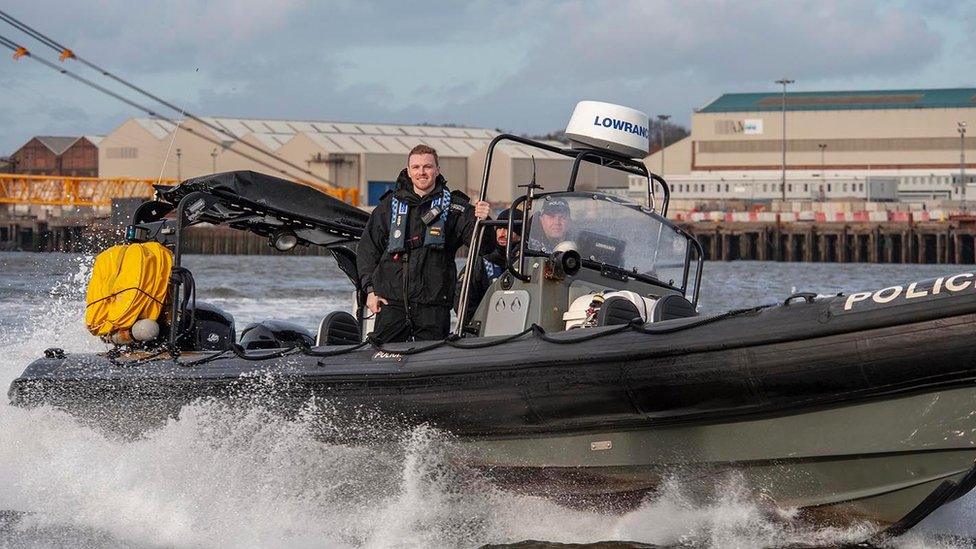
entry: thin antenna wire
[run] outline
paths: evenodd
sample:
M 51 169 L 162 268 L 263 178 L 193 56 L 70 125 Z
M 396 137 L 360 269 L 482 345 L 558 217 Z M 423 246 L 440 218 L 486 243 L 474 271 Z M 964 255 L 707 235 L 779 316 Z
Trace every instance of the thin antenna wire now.
M 0 9 L 0 20 L 4 21 L 59 53 L 61 60 L 68 59 L 74 59 L 105 76 L 146 97 L 201 124 L 220 135 L 230 135 L 226 130 L 217 125 L 186 111 L 180 109 L 173 104 L 121 78 L 78 55 L 68 48 L 5 12 Z M 239 143 L 288 166 L 329 186 L 338 187 L 335 183 L 311 171 L 265 150 L 247 141 L 237 140 L 235 144 Z M 102 89 L 114 97 L 134 106 L 133 103 L 113 93 Z M 148 112 L 154 117 L 159 115 L 142 107 L 136 107 L 142 110 Z M 223 147 L 236 153 L 232 148 L 222 143 L 218 143 Z M 67 72 L 54 66 L 57 71 L 67 74 Z M 282 170 L 275 168 L 282 173 L 287 173 Z
M 173 131 L 171 139 L 166 153 L 163 159 L 160 172 L 157 181 L 157 186 L 160 182 L 173 147 L 178 132 L 184 120 L 183 114 L 184 110 L 181 110 L 181 117 Z M 185 105 L 189 100 L 189 95 L 184 103 L 184 109 L 185 109 Z

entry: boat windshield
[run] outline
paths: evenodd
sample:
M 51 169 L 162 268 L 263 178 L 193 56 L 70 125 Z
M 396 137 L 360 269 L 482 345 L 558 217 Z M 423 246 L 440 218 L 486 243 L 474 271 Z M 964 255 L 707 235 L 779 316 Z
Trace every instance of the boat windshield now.
M 584 261 L 584 266 L 598 269 L 602 265 L 616 267 L 631 274 L 650 277 L 670 287 L 685 291 L 690 244 L 688 237 L 662 218 L 634 204 L 604 194 L 572 192 L 547 194 L 533 201 L 530 227 L 526 240 L 526 250 L 532 254 L 548 254 L 568 246 L 575 248 Z

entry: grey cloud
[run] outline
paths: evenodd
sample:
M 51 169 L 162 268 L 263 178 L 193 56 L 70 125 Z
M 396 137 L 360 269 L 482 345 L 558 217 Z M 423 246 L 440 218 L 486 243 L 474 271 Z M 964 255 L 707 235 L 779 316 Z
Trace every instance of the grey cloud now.
M 890 76 L 915 72 L 938 57 L 943 42 L 918 13 L 877 7 L 866 3 L 725 3 L 574 2 L 558 5 L 525 66 L 485 96 L 464 101 L 459 107 L 493 113 L 497 124 L 537 131 L 555 128 L 564 121 L 575 100 L 589 98 L 620 102 L 655 112 L 671 112 L 679 122 L 686 122 L 690 111 L 724 92 L 773 89 L 772 79 L 785 73 L 802 81 L 808 88 L 823 78 L 862 80 L 872 75 Z
M 653 79 L 656 75 L 691 69 L 698 77 L 716 82 L 765 78 L 788 70 L 809 79 L 847 74 L 853 75 L 912 71 L 938 55 L 942 41 L 920 15 L 894 9 L 882 9 L 865 2 L 851 3 L 823 2 L 741 3 L 719 2 L 675 3 L 618 2 L 584 3 L 575 2 L 558 8 L 547 42 L 563 46 L 549 50 L 539 49 L 526 71 L 548 71 L 572 81 L 572 72 L 582 72 L 591 78 L 615 78 Z
M 40 28 L 100 64 L 166 97 L 174 90 L 204 88 L 189 108 L 201 115 L 254 116 L 397 122 L 448 122 L 505 128 L 519 132 L 542 132 L 560 128 L 577 99 L 602 99 L 632 105 L 652 113 L 669 112 L 685 122 L 690 111 L 725 91 L 775 90 L 771 80 L 784 74 L 798 79 L 802 89 L 815 89 L 818 82 L 842 82 L 849 88 L 916 75 L 946 56 L 944 30 L 933 22 L 974 18 L 975 9 L 945 0 L 917 2 L 728 2 L 554 1 L 450 3 L 342 2 L 230 0 L 135 3 L 121 0 L 103 0 L 97 4 L 22 0 L 4 9 Z M 492 65 L 491 73 L 425 65 L 425 59 L 412 60 L 418 69 L 407 73 L 408 82 L 394 81 L 386 75 L 361 75 L 367 82 L 348 77 L 358 67 L 383 66 L 383 58 L 367 63 L 349 53 L 377 55 L 411 46 L 435 47 L 457 54 L 464 64 L 485 65 L 485 60 L 464 54 L 476 48 L 512 57 Z M 41 108 L 38 113 L 17 113 L 26 138 L 56 121 Z M 119 105 L 116 110 L 100 108 L 90 114 L 92 127 L 139 114 Z M 74 96 L 79 88 L 54 76 L 33 85 Z M 200 66 L 199 79 L 184 77 Z M 12 66 L 0 59 L 0 73 Z M 109 131 L 104 124 L 86 131 Z

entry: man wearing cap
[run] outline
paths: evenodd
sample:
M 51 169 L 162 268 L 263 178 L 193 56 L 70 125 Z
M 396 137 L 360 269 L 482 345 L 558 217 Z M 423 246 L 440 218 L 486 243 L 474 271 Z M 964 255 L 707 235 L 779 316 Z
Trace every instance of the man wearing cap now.
M 464 325 L 468 324 L 476 309 L 486 294 L 492 283 L 503 274 L 508 265 L 505 247 L 510 238 L 514 248 L 520 239 L 520 221 L 517 217 L 513 227 L 513 232 L 509 234 L 507 226 L 495 227 L 495 240 L 493 248 L 489 253 L 482 255 L 476 263 L 469 286 L 467 305 L 465 313 Z M 463 273 L 459 276 L 456 288 L 455 311 L 459 310 L 460 289 L 463 282 Z M 508 209 L 501 212 L 497 218 L 501 221 L 507 221 L 511 215 Z
M 399 174 L 395 188 L 383 196 L 367 222 L 357 250 L 357 266 L 362 290 L 367 294 L 366 306 L 376 317 L 373 334 L 380 342 L 445 339 L 450 329 L 450 308 L 454 301 L 456 272 L 455 255 L 460 246 L 469 244 L 476 219 L 487 219 L 490 204 L 482 201 L 473 205 L 463 192 L 448 190 L 445 178 L 440 174 L 436 149 L 420 144 L 410 151 L 405 169 Z M 484 245 L 485 252 L 491 249 Z
M 533 223 L 532 231 L 527 242 L 529 248 L 536 251 L 540 251 L 548 254 L 553 252 L 558 244 L 569 239 L 568 235 L 572 221 L 570 208 L 565 199 L 545 197 L 542 201 L 543 203 L 540 214 L 537 218 L 537 223 Z

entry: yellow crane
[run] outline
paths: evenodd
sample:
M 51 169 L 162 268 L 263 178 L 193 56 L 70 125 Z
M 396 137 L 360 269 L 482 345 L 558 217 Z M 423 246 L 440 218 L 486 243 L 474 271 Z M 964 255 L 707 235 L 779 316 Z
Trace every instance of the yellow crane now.
M 154 190 L 152 185 L 158 181 L 153 179 L 78 177 L 46 175 L 0 174 L 0 204 L 64 206 L 110 206 L 112 198 L 151 197 Z M 159 183 L 172 184 L 173 180 L 163 180 Z
M 150 198 L 153 194 L 153 185 L 157 183 L 171 185 L 178 183 L 176 180 L 168 179 L 111 178 L 13 174 L 0 173 L 0 204 L 66 206 L 111 206 L 111 199 L 137 197 Z M 359 205 L 358 189 L 327 187 L 307 181 L 299 181 L 353 205 Z

